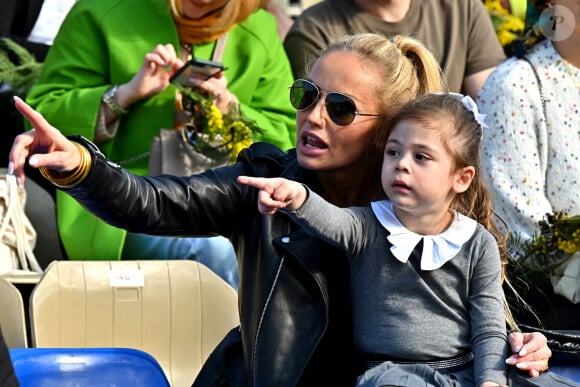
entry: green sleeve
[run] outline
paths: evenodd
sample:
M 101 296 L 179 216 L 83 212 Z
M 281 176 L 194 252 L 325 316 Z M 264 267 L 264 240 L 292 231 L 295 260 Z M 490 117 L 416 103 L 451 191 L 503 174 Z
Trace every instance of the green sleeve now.
M 293 80 L 290 64 L 276 29 L 276 22 L 273 16 L 261 10 L 254 14 L 246 21 L 230 31 L 223 60 L 224 64 L 230 69 L 225 73 L 228 79 L 230 89 L 239 99 L 241 111 L 247 116 L 255 121 L 262 131 L 256 140 L 271 143 L 285 150 L 295 147 L 295 127 L 296 113 L 289 100 L 289 93 L 288 88 Z
M 289 102 L 289 87 L 292 83 L 293 79 L 289 62 L 281 42 L 276 34 L 270 34 L 271 40 L 268 44 L 270 48 L 265 68 L 260 76 L 260 80 L 250 103 L 241 105 L 241 109 L 249 118 L 253 119 L 263 131 L 257 140 L 275 144 L 283 150 L 294 148 L 296 144 L 296 112 Z
M 27 102 L 37 109 L 54 126 L 58 128 L 65 134 L 80 134 L 93 140 L 96 121 L 102 95 L 108 87 L 106 55 L 107 50 L 104 43 L 100 28 L 95 25 L 95 21 L 86 13 L 73 8 L 62 26 L 61 31 L 57 36 L 53 45 L 49 51 L 39 78 L 31 90 L 27 98 Z

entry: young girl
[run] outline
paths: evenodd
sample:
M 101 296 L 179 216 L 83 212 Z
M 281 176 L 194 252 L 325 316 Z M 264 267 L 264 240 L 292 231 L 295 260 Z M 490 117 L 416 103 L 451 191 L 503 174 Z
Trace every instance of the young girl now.
M 381 177 L 382 188 L 389 199 L 372 202 L 370 207 L 337 208 L 300 183 L 280 178 L 265 179 L 240 176 L 237 181 L 260 189 L 258 206 L 261 213 L 268 215 L 282 209 L 310 232 L 346 250 L 351 258 L 351 280 L 354 314 L 355 344 L 367 362 L 367 371 L 358 378 L 358 386 L 402 386 L 497 386 L 507 384 L 505 360 L 508 350 L 501 283 L 503 272 L 498 245 L 503 247 L 503 241 L 493 221 L 489 195 L 480 177 L 480 143 L 484 124 L 472 99 L 458 94 L 429 94 L 410 103 L 391 121 L 385 148 Z

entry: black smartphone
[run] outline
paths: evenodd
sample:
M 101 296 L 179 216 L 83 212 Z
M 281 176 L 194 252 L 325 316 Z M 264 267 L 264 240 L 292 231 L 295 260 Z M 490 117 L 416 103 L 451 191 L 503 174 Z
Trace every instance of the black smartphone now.
M 215 61 L 194 58 L 190 60 L 170 78 L 170 82 L 183 85 L 187 85 L 192 74 L 200 74 L 207 79 L 217 75 L 226 69 L 223 64 Z

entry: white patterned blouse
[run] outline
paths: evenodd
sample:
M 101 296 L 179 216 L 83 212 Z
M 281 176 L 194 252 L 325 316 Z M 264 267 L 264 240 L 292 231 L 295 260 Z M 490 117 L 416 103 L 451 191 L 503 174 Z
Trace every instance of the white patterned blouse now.
M 491 128 L 484 133 L 482 144 L 482 155 L 483 169 L 493 194 L 496 211 L 507 223 L 510 232 L 520 234 L 523 240 L 530 238 L 534 232 L 539 232 L 538 223 L 548 213 L 564 211 L 571 215 L 580 214 L 580 70 L 563 59 L 547 39 L 530 48 L 526 56 L 533 65 L 521 59 L 510 58 L 496 68 L 486 82 L 477 99 L 480 111 L 487 114 L 486 121 Z M 540 79 L 542 94 L 545 101 L 546 117 L 543 110 L 540 89 L 531 66 L 534 67 Z

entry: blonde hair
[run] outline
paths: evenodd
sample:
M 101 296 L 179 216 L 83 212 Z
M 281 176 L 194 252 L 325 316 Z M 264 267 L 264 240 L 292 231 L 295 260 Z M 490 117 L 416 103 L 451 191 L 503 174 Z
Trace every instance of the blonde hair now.
M 508 262 L 507 243 L 507 234 L 501 231 L 494 219 L 496 215 L 493 206 L 492 197 L 482 177 L 481 155 L 480 144 L 483 133 L 483 128 L 469 109 L 465 107 L 458 97 L 447 94 L 437 93 L 439 94 L 430 94 L 420 97 L 403 107 L 391 121 L 389 130 L 402 121 L 408 120 L 421 123 L 425 127 L 436 131 L 440 136 L 443 146 L 452 157 L 455 171 L 468 166 L 475 167 L 475 172 L 472 182 L 466 191 L 455 196 L 450 207 L 458 212 L 475 220 L 481 224 L 493 235 L 499 248 L 501 265 L 501 280 L 509 283 L 506 276 L 506 270 Z M 517 327 L 508 305 L 504 293 L 503 295 L 505 318 L 512 329 Z
M 419 41 L 413 38 L 397 35 L 390 39 L 382 35 L 374 33 L 362 33 L 344 37 L 331 43 L 322 53 L 321 57 L 331 52 L 342 51 L 356 53 L 373 65 L 378 73 L 381 84 L 377 84 L 376 93 L 382 104 L 382 112 L 386 117 L 393 116 L 404 104 L 424 94 L 444 91 L 443 76 L 439 64 L 431 52 Z
M 226 0 L 224 6 L 209 14 L 203 18 L 194 20 L 188 18 L 182 13 L 181 4 L 181 0 L 168 0 L 171 10 L 174 19 L 177 27 L 180 40 L 185 43 L 194 44 L 211 42 L 216 40 L 236 25 L 246 20 L 252 14 L 261 8 L 268 0 Z

